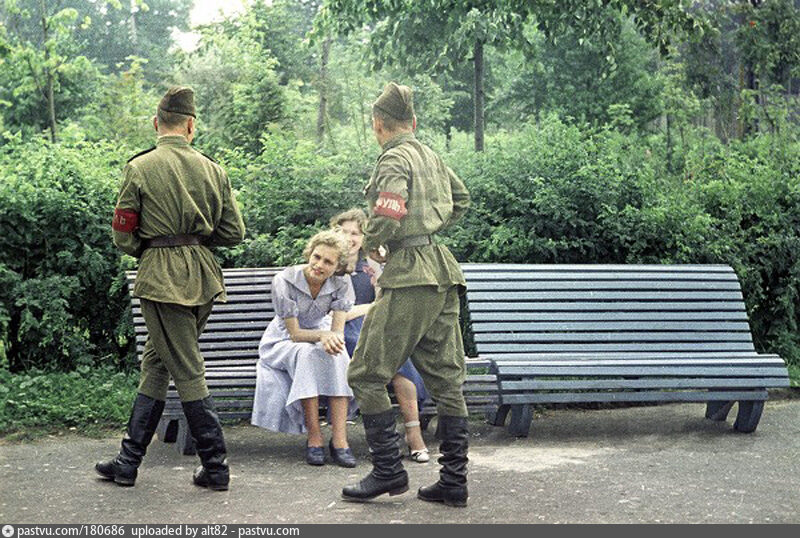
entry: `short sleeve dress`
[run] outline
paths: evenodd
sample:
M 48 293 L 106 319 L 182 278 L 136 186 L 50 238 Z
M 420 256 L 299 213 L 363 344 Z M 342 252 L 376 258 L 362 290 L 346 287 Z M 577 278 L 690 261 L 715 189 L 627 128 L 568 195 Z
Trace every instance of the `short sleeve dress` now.
M 313 299 L 303 271 L 305 264 L 286 268 L 273 278 L 272 295 L 276 314 L 260 340 L 255 396 L 251 424 L 272 430 L 287 433 L 302 433 L 306 431 L 301 400 L 318 396 L 342 396 L 351 398 L 351 409 L 355 408 L 353 393 L 347 382 L 347 368 L 351 357 L 345 349 L 333 357 L 325 352 L 320 343 L 293 342 L 285 324 L 285 318 L 297 317 L 300 328 L 311 330 L 330 330 L 331 317 L 326 315 L 333 311 L 349 311 L 353 306 L 354 294 L 350 278 L 345 276 L 332 276 L 324 283 L 317 297 Z

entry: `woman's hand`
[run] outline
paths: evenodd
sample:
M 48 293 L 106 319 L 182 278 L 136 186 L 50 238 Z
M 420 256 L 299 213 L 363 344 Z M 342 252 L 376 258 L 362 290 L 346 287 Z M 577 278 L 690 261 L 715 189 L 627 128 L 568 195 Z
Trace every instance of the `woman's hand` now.
M 339 354 L 345 347 L 344 334 L 331 331 L 325 331 L 320 338 L 320 342 L 323 348 L 328 354 L 333 355 Z

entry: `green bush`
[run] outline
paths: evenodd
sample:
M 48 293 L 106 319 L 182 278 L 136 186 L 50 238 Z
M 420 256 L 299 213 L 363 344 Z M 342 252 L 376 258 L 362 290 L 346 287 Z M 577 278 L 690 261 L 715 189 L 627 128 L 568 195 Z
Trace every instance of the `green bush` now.
M 117 427 L 126 422 L 137 390 L 138 374 L 121 372 L 111 367 L 95 368 L 81 366 L 69 373 L 45 372 L 34 370 L 24 374 L 14 374 L 5 369 L 0 369 L 0 435 L 7 435 L 32 429 L 53 430 L 75 427 L 83 431 L 104 427 Z
M 110 222 L 125 151 L 107 143 L 78 142 L 74 145 L 51 144 L 41 139 L 34 139 L 24 143 L 17 140 L 0 147 L 0 230 L 0 304 L 0 334 L 8 365 L 15 371 L 37 368 L 69 370 L 80 364 L 90 364 L 100 357 L 117 357 L 125 353 L 127 329 L 119 330 L 126 322 L 125 312 L 128 308 L 120 255 L 111 242 Z

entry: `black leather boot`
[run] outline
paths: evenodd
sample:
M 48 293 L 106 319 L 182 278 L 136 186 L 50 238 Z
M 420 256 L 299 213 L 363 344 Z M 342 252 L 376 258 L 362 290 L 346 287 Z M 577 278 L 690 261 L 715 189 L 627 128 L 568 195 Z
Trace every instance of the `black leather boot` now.
M 467 483 L 468 422 L 467 417 L 439 416 L 439 433 L 441 437 L 440 449 L 441 457 L 437 460 L 441 465 L 439 481 L 431 486 L 418 489 L 418 498 L 430 502 L 442 502 L 449 506 L 463 507 L 467 505 L 468 492 Z
M 151 398 L 139 393 L 135 399 L 129 420 L 126 433 L 122 440 L 119 454 L 113 460 L 96 463 L 95 469 L 102 478 L 113 481 L 122 486 L 133 486 L 137 477 L 139 467 L 155 432 L 164 409 L 165 402 Z
M 205 399 L 182 403 L 183 410 L 186 417 L 190 433 L 195 443 L 197 451 L 202 464 L 194 470 L 193 481 L 195 485 L 208 488 L 212 490 L 223 491 L 228 489 L 230 477 L 226 454 L 226 448 L 221 425 L 213 404 L 213 400 L 208 395 Z
M 400 438 L 396 431 L 394 410 L 390 410 L 383 413 L 372 415 L 363 415 L 366 439 L 370 449 L 373 466 L 372 470 L 366 477 L 356 484 L 344 487 L 342 491 L 342 498 L 347 501 L 360 502 L 365 502 L 385 493 L 391 496 L 401 494 L 408 491 L 408 476 L 402 464 L 402 454 L 400 450 Z

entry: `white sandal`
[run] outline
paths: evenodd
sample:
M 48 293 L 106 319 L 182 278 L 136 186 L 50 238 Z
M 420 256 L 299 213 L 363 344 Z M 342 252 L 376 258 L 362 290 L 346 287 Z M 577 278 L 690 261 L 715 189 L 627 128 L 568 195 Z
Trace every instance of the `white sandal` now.
M 411 447 L 408 447 L 409 452 L 409 456 L 412 461 L 419 463 L 425 463 L 430 460 L 429 451 L 426 447 L 420 450 L 412 450 Z M 404 423 L 405 428 L 420 426 L 420 421 L 412 421 Z
M 409 446 L 409 451 L 410 459 L 415 462 L 420 463 L 427 463 L 430 459 L 429 454 L 429 450 L 426 448 L 420 450 L 412 451 Z

